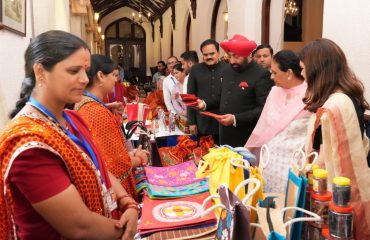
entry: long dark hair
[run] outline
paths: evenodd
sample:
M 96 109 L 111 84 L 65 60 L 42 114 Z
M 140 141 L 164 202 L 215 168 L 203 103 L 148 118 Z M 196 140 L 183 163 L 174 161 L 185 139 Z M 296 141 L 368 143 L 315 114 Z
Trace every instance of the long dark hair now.
M 93 83 L 97 76 L 97 74 L 100 70 L 105 75 L 109 74 L 115 70 L 117 65 L 114 64 L 112 60 L 108 57 L 103 55 L 95 54 L 94 53 L 91 57 L 91 64 L 89 72 L 87 73 L 89 80 L 89 82 L 86 87 L 91 87 Z
M 277 63 L 280 70 L 287 73 L 288 69 L 291 69 L 295 77 L 303 81 L 304 79 L 302 75 L 301 74 L 302 69 L 299 64 L 299 59 L 297 55 L 297 54 L 290 50 L 281 50 L 273 56 L 273 60 Z
M 307 88 L 306 94 L 303 100 L 306 105 L 306 109 L 312 112 L 316 112 L 318 108 L 322 107 L 332 93 L 337 91 L 341 91 L 345 94 L 354 98 L 363 109 L 369 109 L 369 105 L 364 97 L 364 87 L 349 67 L 344 53 L 338 45 L 329 39 L 318 39 L 306 45 L 301 51 L 299 55 L 300 60 L 305 64 L 306 79 L 308 87 Z
M 31 95 L 34 88 L 36 80 L 33 66 L 38 63 L 42 65 L 45 70 L 50 72 L 56 64 L 67 58 L 81 48 L 89 49 L 87 45 L 83 40 L 72 34 L 62 31 L 53 30 L 41 34 L 32 40 L 25 52 L 24 59 L 25 57 L 25 78 L 22 83 L 20 95 L 20 99 L 16 103 L 16 108 L 10 112 L 10 117 L 12 118 L 23 108 Z

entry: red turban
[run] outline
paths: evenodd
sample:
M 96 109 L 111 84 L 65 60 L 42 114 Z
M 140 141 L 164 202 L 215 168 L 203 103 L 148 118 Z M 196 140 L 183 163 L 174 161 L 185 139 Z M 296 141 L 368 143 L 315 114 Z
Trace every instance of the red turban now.
M 232 52 L 237 55 L 245 57 L 248 57 L 253 51 L 257 46 L 256 42 L 248 40 L 247 38 L 241 35 L 237 34 L 235 34 L 231 39 L 222 41 L 220 44 L 222 48 L 225 52 Z

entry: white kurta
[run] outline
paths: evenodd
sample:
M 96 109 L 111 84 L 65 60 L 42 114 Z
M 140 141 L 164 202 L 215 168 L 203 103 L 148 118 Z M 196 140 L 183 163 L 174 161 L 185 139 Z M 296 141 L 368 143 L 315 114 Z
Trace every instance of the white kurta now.
M 269 163 L 263 171 L 264 185 L 264 191 L 266 192 L 281 193 L 285 194 L 288 180 L 288 173 L 289 169 L 292 164 L 293 157 L 293 153 L 299 148 L 303 146 L 306 140 L 307 136 L 307 127 L 309 116 L 300 118 L 293 121 L 281 132 L 269 141 L 267 145 L 269 149 L 270 155 Z

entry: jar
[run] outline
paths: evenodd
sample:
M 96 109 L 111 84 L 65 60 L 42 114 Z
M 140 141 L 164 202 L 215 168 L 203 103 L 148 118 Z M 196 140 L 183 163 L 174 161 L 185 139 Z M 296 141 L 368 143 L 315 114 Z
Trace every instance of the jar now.
M 330 203 L 329 208 L 329 228 L 330 236 L 334 239 L 348 240 L 353 239 L 353 211 L 352 207 L 340 207 L 336 206 L 332 203 Z
M 317 194 L 325 194 L 327 190 L 327 179 L 328 173 L 326 170 L 322 169 L 317 169 L 313 170 L 313 179 L 312 183 L 313 187 L 313 192 L 315 192 Z
M 329 203 L 331 200 L 332 196 L 331 192 L 326 192 L 326 194 L 320 195 L 313 192 L 311 192 L 310 209 L 311 212 L 315 213 L 321 217 L 323 221 L 312 222 L 313 225 L 317 227 L 321 228 L 326 225 L 326 227 L 329 223 L 329 218 L 328 213 L 329 207 Z
M 310 194 L 312 190 L 313 180 L 313 170 L 318 169 L 319 169 L 319 166 L 316 164 L 312 166 L 312 168 L 311 169 L 311 164 L 307 164 L 306 169 L 308 169 L 310 170 L 307 170 L 306 175 L 307 179 L 306 194 L 305 209 L 309 209 L 310 203 Z
M 351 192 L 350 179 L 345 177 L 335 177 L 333 180 L 333 201 L 335 205 L 342 207 L 347 207 L 349 203 L 351 196 Z
M 312 164 L 308 164 L 306 165 L 306 169 L 309 169 L 307 170 L 306 171 L 306 175 L 308 182 L 308 183 L 311 187 L 313 183 L 312 184 L 313 178 L 313 172 L 315 169 L 319 169 L 319 166 L 316 164 L 312 166 Z

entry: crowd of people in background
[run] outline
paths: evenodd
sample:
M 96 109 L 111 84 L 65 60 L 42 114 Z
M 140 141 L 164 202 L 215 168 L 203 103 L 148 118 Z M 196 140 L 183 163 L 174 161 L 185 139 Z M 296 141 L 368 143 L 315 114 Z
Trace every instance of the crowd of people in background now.
M 148 152 L 128 145 L 122 131 L 122 116 L 128 103 L 141 101 L 149 105 L 151 118 L 156 118 L 160 109 L 187 118 L 190 133 L 199 137 L 211 135 L 216 145 L 243 146 L 257 156 L 262 145 L 267 144 L 275 160 L 264 172 L 264 179 L 275 179 L 265 184 L 265 192 L 285 192 L 292 151 L 306 146 L 306 151 L 319 150 L 320 159 L 328 158 L 333 159 L 330 168 L 336 173 L 348 172 L 351 177 L 356 170 L 343 168 L 345 162 L 360 161 L 363 168 L 369 167 L 366 163 L 369 147 L 368 139 L 365 134 L 364 111 L 370 107 L 364 96 L 364 86 L 350 69 L 343 52 L 337 44 L 327 39 L 320 39 L 308 44 L 297 54 L 287 49 L 274 53 L 270 45 L 264 44 L 257 46 L 256 42 L 238 34 L 220 43 L 212 39 L 205 40 L 200 46 L 202 62 L 200 62 L 196 51 L 187 51 L 178 56 L 169 56 L 166 62 L 158 60 L 157 69 L 150 81 L 150 91 L 142 97 L 140 86 L 122 84 L 125 74 L 121 64 L 116 64 L 108 57 L 101 55 L 91 55 L 86 43 L 71 34 L 60 31 L 49 31 L 33 39 L 25 53 L 25 79 L 22 84 L 21 97 L 11 115 L 12 120 L 0 134 L 0 150 L 1 168 L 0 187 L 8 191 L 0 193 L 0 239 L 16 234 L 24 238 L 42 239 L 73 238 L 77 236 L 88 239 L 98 236 L 108 239 L 133 239 L 140 210 L 136 195 L 133 168 L 145 164 L 148 160 Z M 197 97 L 196 103 L 189 107 L 182 100 L 181 94 L 192 94 Z M 76 111 L 64 110 L 72 103 Z M 332 150 L 338 148 L 341 143 L 341 154 Z M 226 55 L 220 57 L 220 45 Z M 213 116 L 205 116 L 201 112 L 210 112 Z M 332 134 L 335 129 L 344 134 Z M 11 227 L 14 221 L 18 229 Z

